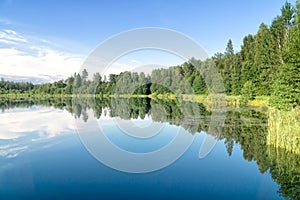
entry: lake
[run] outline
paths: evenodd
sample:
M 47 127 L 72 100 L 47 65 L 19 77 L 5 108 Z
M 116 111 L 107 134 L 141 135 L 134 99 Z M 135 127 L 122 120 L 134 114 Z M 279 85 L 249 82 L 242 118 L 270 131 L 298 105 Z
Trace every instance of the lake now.
M 281 149 L 268 146 L 266 140 L 268 129 L 268 117 L 266 111 L 248 108 L 229 108 L 223 113 L 224 121 L 218 134 L 211 126 L 217 116 L 212 116 L 212 112 L 201 103 L 192 104 L 197 107 L 187 112 L 185 120 L 179 103 L 175 100 L 164 100 L 141 98 L 130 99 L 99 99 L 93 100 L 55 99 L 1 100 L 0 127 L 0 199 L 81 199 L 85 198 L 124 199 L 159 199 L 163 198 L 184 199 L 300 199 L 300 156 Z M 209 148 L 205 155 L 200 156 L 201 147 L 206 144 Z M 104 140 L 110 141 L 113 147 L 108 147 Z M 189 118 L 192 111 L 194 118 Z M 116 152 L 124 153 L 118 156 Z

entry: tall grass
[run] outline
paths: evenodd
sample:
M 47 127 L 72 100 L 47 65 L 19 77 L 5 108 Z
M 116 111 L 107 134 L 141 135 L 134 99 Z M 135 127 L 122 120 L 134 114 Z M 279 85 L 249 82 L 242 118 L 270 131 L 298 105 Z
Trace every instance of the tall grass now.
M 281 111 L 271 108 L 268 113 L 268 128 L 267 143 L 268 145 L 276 147 L 285 149 L 293 153 L 300 154 L 300 109 L 294 109 L 290 111 Z

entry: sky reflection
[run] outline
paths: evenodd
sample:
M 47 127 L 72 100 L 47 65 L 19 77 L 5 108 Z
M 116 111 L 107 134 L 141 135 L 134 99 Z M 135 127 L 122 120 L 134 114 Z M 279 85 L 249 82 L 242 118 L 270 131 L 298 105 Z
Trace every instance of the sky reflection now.
M 74 117 L 69 113 L 65 110 L 61 110 L 50 107 L 36 106 L 28 108 L 19 108 L 6 110 L 5 112 L 0 113 L 0 157 L 11 158 L 18 156 L 21 153 L 28 150 L 32 150 L 36 148 L 41 148 L 46 147 L 57 138 L 67 134 L 75 134 L 75 124 Z

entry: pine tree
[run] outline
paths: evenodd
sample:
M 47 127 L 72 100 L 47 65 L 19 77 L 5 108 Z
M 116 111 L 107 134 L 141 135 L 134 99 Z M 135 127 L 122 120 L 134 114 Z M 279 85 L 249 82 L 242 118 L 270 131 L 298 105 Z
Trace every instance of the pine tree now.
M 227 44 L 226 50 L 225 51 L 225 55 L 233 55 L 234 53 L 233 44 L 231 39 L 230 38 Z
M 225 55 L 223 61 L 223 69 L 221 69 L 221 74 L 223 78 L 226 92 L 227 94 L 231 94 L 232 93 L 233 85 L 233 80 L 235 80 L 234 71 L 235 68 L 234 63 L 235 57 L 233 48 L 233 44 L 231 39 L 229 39 L 224 55 Z
M 245 37 L 244 37 L 243 41 L 243 45 L 242 45 L 240 54 L 241 70 L 240 85 L 242 86 L 248 81 L 252 80 L 253 78 L 253 74 L 255 73 L 254 64 L 254 54 L 255 56 L 254 48 L 255 42 L 253 35 L 249 35 Z
M 258 32 L 255 37 L 255 46 L 254 63 L 255 70 L 252 79 L 255 86 L 256 91 L 257 95 L 267 95 L 271 94 L 269 92 L 272 84 L 269 76 L 271 72 L 270 55 L 270 50 L 269 52 L 270 47 L 269 42 L 270 44 L 270 36 L 268 26 L 263 23 L 262 23 L 259 28 Z

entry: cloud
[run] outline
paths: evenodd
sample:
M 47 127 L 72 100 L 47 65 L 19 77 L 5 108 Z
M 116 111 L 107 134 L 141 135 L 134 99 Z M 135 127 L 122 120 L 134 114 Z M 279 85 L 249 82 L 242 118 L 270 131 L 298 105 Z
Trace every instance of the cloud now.
M 17 43 L 16 42 L 4 39 L 0 39 L 0 43 L 8 44 L 12 44 L 16 45 Z
M 16 33 L 15 31 L 11 30 L 5 30 L 1 32 L 0 33 L 0 38 L 1 40 L 9 42 L 9 41 L 12 42 L 22 42 L 26 43 L 27 41 L 24 37 Z
M 1 120 L 0 123 L 0 157 L 12 158 L 17 156 L 21 153 L 25 151 L 31 150 L 42 147 L 51 145 L 54 139 L 60 136 L 73 133 L 73 131 L 69 131 L 76 128 L 74 119 L 72 115 L 65 110 L 58 110 L 53 108 L 45 107 L 39 107 L 39 109 L 23 109 L 15 110 L 17 109 L 9 110 L 5 111 L 5 113 L 0 113 Z
M 4 30 L 0 32 L 0 45 L 3 44 L 0 50 L 0 74 L 14 76 L 24 76 L 40 78 L 45 78 L 45 75 L 53 77 L 52 81 L 54 81 L 62 78 L 66 78 L 75 72 L 79 71 L 84 57 L 81 55 L 76 55 L 60 50 L 58 50 L 51 46 L 51 42 L 43 39 L 38 39 L 31 37 L 26 37 L 17 32 L 13 30 Z M 49 81 L 49 79 L 45 79 L 45 81 Z
M 142 62 L 134 59 L 132 59 L 131 62 L 132 63 L 140 65 L 144 64 Z
M 133 65 L 128 64 L 124 62 L 117 62 L 119 61 L 112 63 L 112 65 L 106 70 L 104 74 L 107 76 L 110 74 L 119 74 L 124 71 L 130 71 L 136 67 Z
M 19 154 L 27 150 L 28 150 L 28 146 L 22 146 L 18 147 L 14 146 L 3 146 L 5 147 L 0 147 L 1 148 L 0 151 L 0 157 L 11 158 L 17 157 Z
M 46 138 L 53 137 L 67 129 L 75 129 L 74 119 L 71 114 L 64 110 L 59 110 L 51 108 L 41 107 L 36 110 L 22 109 L 18 111 L 1 113 L 0 132 L 0 139 L 15 139 L 24 136 L 24 132 L 45 132 L 48 134 L 43 134 L 43 137 Z

